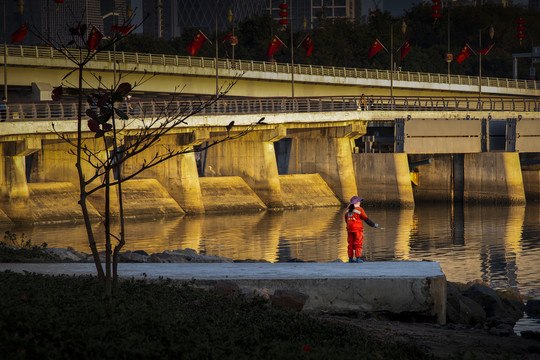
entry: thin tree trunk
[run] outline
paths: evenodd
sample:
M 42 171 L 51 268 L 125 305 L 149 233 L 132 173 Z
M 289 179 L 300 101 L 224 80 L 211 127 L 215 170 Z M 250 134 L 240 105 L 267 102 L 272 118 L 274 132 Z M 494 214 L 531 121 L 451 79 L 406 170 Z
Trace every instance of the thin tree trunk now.
M 105 284 L 106 288 L 105 295 L 110 298 L 112 294 L 111 281 L 111 251 L 110 218 L 110 167 L 107 166 L 105 173 L 105 241 L 105 246 L 106 276 L 106 282 Z M 106 142 L 105 137 L 104 138 L 104 142 Z M 107 149 L 106 144 L 105 145 L 105 149 Z M 110 158 L 109 163 L 110 165 Z
M 76 167 L 78 172 L 80 191 L 80 198 L 79 202 L 82 211 L 90 248 L 91 249 L 99 280 L 103 282 L 105 281 L 104 273 L 101 264 L 89 216 L 87 205 L 87 195 L 84 175 L 81 163 L 82 141 L 82 92 L 79 90 L 78 98 L 77 131 L 77 136 Z M 79 74 L 78 83 L 79 89 L 83 89 L 83 76 L 84 64 L 79 64 Z

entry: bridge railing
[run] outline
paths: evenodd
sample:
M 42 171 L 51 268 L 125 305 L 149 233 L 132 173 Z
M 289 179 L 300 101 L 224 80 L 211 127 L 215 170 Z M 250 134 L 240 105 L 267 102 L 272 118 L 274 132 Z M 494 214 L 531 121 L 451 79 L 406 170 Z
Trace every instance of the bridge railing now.
M 280 73 L 294 73 L 300 75 L 307 75 L 356 78 L 378 80 L 390 80 L 392 75 L 394 81 L 400 81 L 457 85 L 478 86 L 479 78 L 474 76 L 402 71 L 396 71 L 392 72 L 388 70 L 366 69 L 326 66 L 298 64 L 281 63 L 235 59 L 234 61 L 227 59 L 217 59 L 217 68 L 227 70 L 254 71 Z M 216 68 L 216 58 L 209 58 L 159 54 L 104 51 L 96 54 L 95 61 L 112 62 L 115 58 L 117 62 L 129 64 L 168 65 L 182 67 Z M 66 58 L 61 53 L 49 47 L 14 45 L 8 45 L 7 50 L 8 58 L 15 57 L 26 57 L 60 59 Z M 502 88 L 535 90 L 540 88 L 540 82 L 528 80 L 487 77 L 481 77 L 481 85 Z M 4 55 L 4 48 L 0 46 L 0 56 Z M 77 55 L 79 51 L 74 49 L 73 53 Z
M 275 98 L 223 98 L 217 102 L 201 111 L 196 115 L 229 115 L 252 114 L 303 113 L 351 111 L 393 111 L 398 112 L 427 111 L 463 111 L 467 112 L 484 111 L 505 111 L 528 112 L 540 111 L 540 98 L 514 98 L 500 97 L 480 98 L 456 97 L 403 97 L 372 96 L 363 98 L 359 97 Z M 9 103 L 6 116 L 8 121 L 50 121 L 77 120 L 77 103 L 73 101 L 42 101 L 40 102 L 29 102 Z M 133 108 L 130 112 L 130 117 L 141 118 L 162 118 L 168 115 L 189 112 L 210 99 L 208 98 L 190 98 L 177 100 L 157 99 L 144 99 L 130 102 Z M 83 115 L 90 106 L 87 102 L 83 102 Z M 117 107 L 125 110 L 125 104 L 117 104 Z

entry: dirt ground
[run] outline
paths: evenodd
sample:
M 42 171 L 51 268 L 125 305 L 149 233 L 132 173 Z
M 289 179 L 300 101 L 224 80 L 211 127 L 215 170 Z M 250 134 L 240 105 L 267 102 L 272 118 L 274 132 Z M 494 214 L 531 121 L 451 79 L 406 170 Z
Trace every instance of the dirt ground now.
M 321 317 L 327 320 L 346 323 L 361 328 L 374 338 L 383 341 L 395 341 L 415 344 L 424 350 L 426 354 L 431 354 L 437 357 L 453 359 L 507 359 L 540 360 L 540 341 L 523 338 L 517 335 L 509 336 L 502 336 L 490 335 L 486 330 L 478 329 L 458 329 L 434 324 L 414 323 L 406 323 L 394 321 L 372 320 L 374 319 L 362 320 L 345 317 L 325 315 Z

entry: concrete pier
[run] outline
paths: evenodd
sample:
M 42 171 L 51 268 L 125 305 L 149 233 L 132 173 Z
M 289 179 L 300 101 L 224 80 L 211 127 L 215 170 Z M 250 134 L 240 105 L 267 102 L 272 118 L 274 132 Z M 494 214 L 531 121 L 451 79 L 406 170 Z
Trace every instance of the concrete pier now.
M 124 278 L 143 278 L 150 279 L 167 278 L 181 283 L 194 281 L 194 285 L 203 288 L 211 288 L 221 281 L 233 281 L 243 290 L 266 289 L 272 295 L 276 289 L 294 290 L 309 296 L 302 311 L 309 312 L 352 313 L 372 313 L 415 314 L 443 325 L 446 320 L 446 278 L 437 262 L 419 261 L 390 261 L 388 262 L 340 263 L 162 263 L 119 263 L 118 275 Z M 0 263 L 0 271 L 32 272 L 53 275 L 65 274 L 70 275 L 95 275 L 96 269 L 94 263 L 58 263 L 52 264 Z

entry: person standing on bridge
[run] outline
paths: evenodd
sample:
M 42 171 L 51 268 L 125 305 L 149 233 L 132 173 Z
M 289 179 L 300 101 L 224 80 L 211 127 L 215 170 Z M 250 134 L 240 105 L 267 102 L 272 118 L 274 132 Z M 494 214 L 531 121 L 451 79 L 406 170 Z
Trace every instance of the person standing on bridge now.
M 378 228 L 378 224 L 369 219 L 363 208 L 359 205 L 363 199 L 357 196 L 353 196 L 350 200 L 350 204 L 346 213 L 345 214 L 345 219 L 347 231 L 348 251 L 349 263 L 353 262 L 362 263 L 361 255 L 363 243 L 363 220 L 372 227 Z M 353 260 L 355 256 L 357 260 Z
M 7 109 L 8 111 L 7 101 L 6 97 L 2 97 L 2 99 L 0 103 L 0 122 L 3 122 L 7 120 Z
M 124 97 L 124 111 L 126 115 L 132 115 L 133 113 L 133 108 L 131 102 L 131 95 L 128 95 Z

